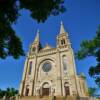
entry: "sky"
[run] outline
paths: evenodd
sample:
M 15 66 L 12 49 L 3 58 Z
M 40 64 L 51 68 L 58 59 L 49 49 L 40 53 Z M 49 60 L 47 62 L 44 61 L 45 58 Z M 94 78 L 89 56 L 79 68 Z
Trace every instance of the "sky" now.
M 21 15 L 18 19 L 16 24 L 12 25 L 12 26 L 16 33 L 20 38 L 23 44 L 23 46 L 25 53 L 27 53 L 29 49 L 29 45 L 33 42 L 36 35 L 37 30 L 39 29 L 40 31 L 40 40 L 42 45 L 45 46 L 47 43 L 53 47 L 57 46 L 56 45 L 56 37 L 59 33 L 60 27 L 60 23 L 62 20 L 66 31 L 67 33 L 68 31 L 69 38 L 71 42 L 72 47 L 74 51 L 74 53 L 78 51 L 80 47 L 80 42 L 81 44 L 82 40 L 89 40 L 93 38 L 96 34 L 97 29 L 100 24 L 100 0 L 65 0 L 65 6 L 67 9 L 67 11 L 66 12 L 55 17 L 56 16 L 51 16 L 44 22 L 46 23 L 37 23 L 37 21 L 31 18 L 30 15 L 29 11 L 25 10 L 20 11 Z M 24 64 L 26 57 L 24 56 L 25 57 L 20 57 L 20 59 L 16 60 L 11 57 L 8 57 L 8 58 L 4 60 L 0 59 L 0 87 L 1 89 L 5 89 L 8 87 L 13 87 L 17 89 L 19 88 L 20 82 L 22 77 L 23 67 L 24 69 Z M 94 81 L 88 74 L 88 70 L 90 66 L 95 65 L 96 65 L 96 61 L 95 58 L 91 57 L 89 57 L 85 59 L 80 61 L 76 59 L 76 65 L 77 73 L 79 74 L 82 72 L 86 75 L 88 87 L 95 87 L 96 85 Z

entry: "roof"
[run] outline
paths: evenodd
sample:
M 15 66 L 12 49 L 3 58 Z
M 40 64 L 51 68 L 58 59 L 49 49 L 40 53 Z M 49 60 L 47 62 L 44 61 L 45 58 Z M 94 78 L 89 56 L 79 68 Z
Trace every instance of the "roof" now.
M 45 50 L 52 49 L 52 48 L 49 44 L 45 44 L 47 45 L 41 50 Z

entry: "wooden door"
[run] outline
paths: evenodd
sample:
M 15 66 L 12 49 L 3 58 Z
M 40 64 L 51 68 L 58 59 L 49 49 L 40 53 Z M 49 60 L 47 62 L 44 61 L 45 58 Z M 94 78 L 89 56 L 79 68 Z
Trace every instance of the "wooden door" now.
M 70 95 L 70 93 L 69 86 L 65 86 L 65 93 L 66 97 L 68 95 Z
M 26 88 L 25 96 L 28 96 L 29 92 L 29 90 L 30 89 Z
M 49 96 L 49 88 L 42 88 L 42 96 Z

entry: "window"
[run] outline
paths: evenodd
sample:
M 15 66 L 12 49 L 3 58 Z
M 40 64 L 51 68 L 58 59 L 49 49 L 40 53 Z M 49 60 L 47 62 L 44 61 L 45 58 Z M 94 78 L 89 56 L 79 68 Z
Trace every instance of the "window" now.
M 63 44 L 65 44 L 65 40 L 63 38 Z
M 32 60 L 29 64 L 29 76 L 31 74 L 32 68 Z
M 63 45 L 63 40 L 61 40 L 61 44 Z
M 64 86 L 68 86 L 69 84 L 69 82 L 65 82 L 64 85 Z
M 32 52 L 35 52 L 36 48 L 34 48 L 36 47 L 32 48 Z
M 67 69 L 67 58 L 64 54 L 63 59 L 63 70 L 66 71 Z
M 50 62 L 45 62 L 42 68 L 44 72 L 49 72 L 51 70 L 51 66 L 52 67 Z
M 65 43 L 65 39 L 63 39 L 62 41 L 61 39 L 61 44 L 64 45 Z

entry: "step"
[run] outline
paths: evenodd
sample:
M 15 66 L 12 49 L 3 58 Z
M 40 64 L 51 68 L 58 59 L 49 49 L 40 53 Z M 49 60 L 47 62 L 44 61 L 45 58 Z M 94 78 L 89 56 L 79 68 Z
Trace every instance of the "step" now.
M 20 100 L 53 100 L 52 97 L 53 96 L 46 96 L 39 98 L 41 97 L 33 96 L 23 96 L 25 97 L 20 97 Z M 56 96 L 56 99 L 54 100 L 77 100 L 77 97 L 76 99 L 72 96 L 67 96 L 66 98 L 63 96 Z M 85 100 L 91 100 L 87 97 L 80 97 L 80 99 L 79 100 Z
M 24 96 L 26 97 L 21 97 L 20 100 L 52 100 L 52 97 L 47 96 L 43 97 L 39 98 L 41 97 L 31 96 Z

